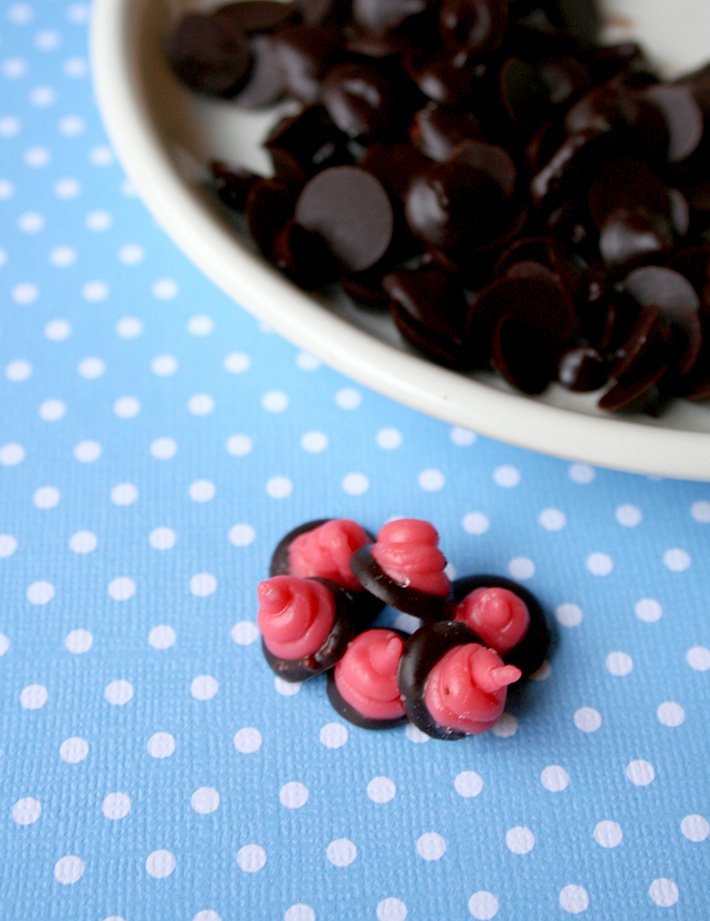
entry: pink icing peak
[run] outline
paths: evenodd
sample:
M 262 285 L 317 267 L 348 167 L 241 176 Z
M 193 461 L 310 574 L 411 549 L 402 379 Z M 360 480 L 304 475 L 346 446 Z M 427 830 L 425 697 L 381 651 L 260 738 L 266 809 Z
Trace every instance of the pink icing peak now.
M 315 654 L 321 647 L 332 629 L 335 619 L 335 603 L 331 591 L 323 584 L 314 580 L 306 580 L 288 575 L 280 575 L 261 582 L 257 589 L 259 608 L 257 622 L 267 648 L 273 655 L 281 659 L 291 661 Z
M 350 570 L 349 562 L 353 553 L 362 546 L 369 544 L 371 539 L 360 525 L 350 519 L 333 519 L 309 531 L 302 533 L 291 542 L 288 555 L 289 569 L 292 574 L 301 578 L 314 577 L 325 578 L 353 591 L 362 591 L 362 587 Z
M 342 659 L 336 664 L 334 674 L 336 686 L 342 698 L 367 719 L 380 720 L 396 719 L 404 715 L 405 711 L 397 682 L 397 670 L 404 646 L 404 640 L 396 632 L 383 628 L 375 628 L 364 632 L 351 641 Z
M 448 729 L 469 734 L 479 734 L 491 728 L 499 718 L 503 710 L 507 694 L 507 686 L 520 679 L 521 671 L 513 665 L 504 665 L 499 655 L 493 650 L 476 643 L 468 643 L 450 649 L 432 669 L 427 680 L 424 702 L 433 720 L 439 725 Z
M 383 571 L 396 582 L 428 594 L 444 597 L 448 594 L 450 586 L 449 580 L 444 571 L 446 559 L 438 547 L 438 534 L 435 528 L 428 522 L 416 519 L 401 519 L 389 523 L 382 527 L 378 534 L 377 541 L 372 548 L 372 556 Z
M 530 616 L 528 608 L 524 601 L 512 591 L 499 587 L 481 587 L 468 594 L 458 605 L 455 619 L 466 623 L 481 639 L 486 645 L 494 649 L 500 654 L 505 654 L 518 644 L 527 633 L 530 623 Z

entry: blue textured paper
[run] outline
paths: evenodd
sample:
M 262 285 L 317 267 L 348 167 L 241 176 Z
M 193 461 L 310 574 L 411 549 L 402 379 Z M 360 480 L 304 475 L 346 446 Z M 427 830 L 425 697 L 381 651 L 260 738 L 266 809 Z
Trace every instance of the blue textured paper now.
M 523 452 L 438 423 L 353 384 L 267 331 L 213 288 L 156 227 L 115 163 L 94 106 L 86 53 L 89 6 L 60 0 L 0 4 L 0 915 L 4 921 L 450 921 L 469 919 L 548 921 L 580 913 L 589 920 L 708 919 L 710 683 L 710 487 L 617 474 Z M 542 599 L 555 624 L 555 646 L 545 667 L 492 733 L 456 743 L 425 741 L 418 732 L 369 733 L 347 724 L 330 709 L 322 679 L 296 688 L 280 685 L 263 661 L 255 627 L 255 590 L 278 538 L 301 521 L 328 516 L 351 516 L 372 531 L 397 515 L 431 519 L 456 574 L 491 571 L 519 578 Z

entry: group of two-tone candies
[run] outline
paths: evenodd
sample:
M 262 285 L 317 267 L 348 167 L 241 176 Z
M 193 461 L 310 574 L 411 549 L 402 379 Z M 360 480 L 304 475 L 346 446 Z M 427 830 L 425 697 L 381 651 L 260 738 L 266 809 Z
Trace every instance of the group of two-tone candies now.
M 451 582 L 445 572 L 446 560 L 438 545 L 438 533 L 430 523 L 416 519 L 397 519 L 381 527 L 376 539 L 352 519 L 327 519 L 306 523 L 289 532 L 276 547 L 271 562 L 269 578 L 258 585 L 258 620 L 264 654 L 273 671 L 286 681 L 299 682 L 327 671 L 329 699 L 339 715 L 366 729 L 386 729 L 410 720 L 423 732 L 438 739 L 458 739 L 490 730 L 503 712 L 508 687 L 533 673 L 543 662 L 550 640 L 549 626 L 539 602 L 529 591 L 507 578 L 475 574 Z M 411 636 L 397 629 L 370 626 L 385 604 L 421 619 L 422 625 Z

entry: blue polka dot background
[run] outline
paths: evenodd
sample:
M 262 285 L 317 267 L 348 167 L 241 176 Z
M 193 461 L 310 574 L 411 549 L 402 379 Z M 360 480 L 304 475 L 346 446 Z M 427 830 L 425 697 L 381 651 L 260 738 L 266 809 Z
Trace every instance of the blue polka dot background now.
M 225 298 L 185 260 L 152 221 L 116 162 L 94 107 L 87 56 L 88 3 L 36 0 L 0 3 L 0 498 L 0 915 L 4 921 L 349 921 L 518 920 L 708 917 L 710 681 L 710 488 L 706 485 L 625 475 L 528 453 L 424 417 L 354 384 L 274 335 Z M 454 743 L 433 741 L 410 725 L 377 734 L 346 724 L 329 706 L 323 677 L 301 685 L 275 679 L 262 657 L 256 624 L 256 591 L 278 539 L 302 521 L 349 516 L 373 532 L 396 515 L 429 519 L 439 531 L 450 577 L 488 571 L 519 580 L 542 600 L 556 631 L 549 658 L 490 733 Z M 411 630 L 407 617 L 388 609 L 381 620 Z

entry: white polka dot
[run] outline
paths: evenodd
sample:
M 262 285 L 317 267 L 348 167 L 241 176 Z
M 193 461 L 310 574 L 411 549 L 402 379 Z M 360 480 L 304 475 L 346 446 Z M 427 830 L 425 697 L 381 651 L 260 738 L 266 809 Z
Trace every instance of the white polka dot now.
M 690 814 L 683 818 L 680 826 L 683 835 L 690 841 L 695 843 L 699 843 L 706 840 L 710 834 L 710 823 L 702 816 L 698 814 Z
M 303 807 L 307 802 L 309 795 L 309 791 L 305 785 L 297 781 L 293 781 L 285 784 L 281 789 L 279 795 L 279 800 L 284 807 L 291 809 L 297 809 Z
M 266 862 L 266 853 L 262 846 L 255 844 L 249 844 L 240 848 L 237 854 L 237 863 L 240 869 L 245 872 L 257 872 L 262 869 Z
M 104 695 L 106 700 L 113 705 L 122 706 L 129 702 L 134 695 L 134 690 L 133 685 L 128 681 L 123 679 L 119 679 L 109 683 L 106 688 Z
M 148 636 L 148 642 L 151 647 L 158 650 L 164 650 L 173 646 L 176 640 L 176 632 L 170 625 L 160 625 L 151 629 Z
M 323 451 L 328 447 L 329 441 L 328 436 L 321 432 L 316 431 L 312 431 L 304 434 L 301 438 L 300 444 L 303 449 L 310 453 L 319 453 Z
M 178 450 L 178 445 L 172 438 L 166 437 L 161 437 L 153 441 L 150 446 L 150 452 L 153 457 L 159 460 L 168 460 L 174 457 Z
M 351 495 L 360 495 L 364 493 L 368 490 L 370 484 L 367 476 L 361 473 L 353 472 L 346 475 L 342 481 L 342 487 L 345 492 Z
M 178 368 L 178 362 L 176 358 L 170 355 L 159 355 L 154 358 L 151 363 L 151 369 L 154 374 L 159 377 L 166 377 L 170 376 L 176 372 Z
M 564 603 L 556 609 L 555 614 L 556 618 L 561 625 L 568 627 L 576 627 L 583 621 L 583 613 L 580 607 L 571 603 Z
M 7 534 L 0 534 L 0 558 L 6 558 L 11 556 L 17 551 L 18 543 L 14 536 Z
M 46 167 L 50 163 L 52 158 L 49 149 L 39 146 L 29 148 L 24 152 L 23 159 L 25 163 L 28 167 L 37 169 Z
M 69 21 L 74 24 L 84 24 L 88 22 L 90 14 L 89 7 L 86 3 L 75 2 L 69 5 L 66 10 L 66 16 Z
M 37 212 L 25 212 L 19 216 L 17 224 L 20 231 L 29 234 L 36 233 L 44 229 L 46 222 L 45 216 Z M 29 300 L 26 301 L 21 298 L 16 298 L 14 292 L 18 289 L 13 289 L 13 299 L 21 303 L 30 303 L 37 298 L 38 290 L 34 285 L 26 283 L 20 287 L 29 289 Z
M 147 749 L 150 756 L 156 759 L 162 759 L 171 756 L 175 750 L 176 745 L 175 738 L 168 732 L 161 731 L 152 735 L 148 740 L 147 745 Z
M 72 551 L 79 554 L 86 554 L 94 551 L 97 545 L 98 540 L 96 535 L 89 531 L 82 531 L 76 533 L 70 538 L 69 545 Z
M 548 531 L 560 531 L 566 524 L 566 516 L 561 510 L 554 508 L 547 508 L 540 513 L 538 520 L 541 526 Z
M 349 734 L 347 727 L 339 723 L 332 722 L 324 725 L 321 729 L 319 735 L 320 742 L 327 748 L 332 749 L 337 749 L 346 744 Z
M 175 298 L 179 292 L 179 286 L 173 279 L 159 279 L 154 282 L 151 287 L 151 292 L 154 297 L 159 300 L 169 300 Z
M 112 226 L 113 222 L 113 218 L 110 213 L 102 210 L 97 210 L 91 212 L 86 215 L 85 222 L 87 229 L 97 232 L 101 232 L 106 230 Z
M 215 484 L 208 480 L 201 479 L 193 482 L 190 486 L 188 491 L 191 499 L 197 502 L 206 502 L 211 500 L 215 497 L 216 489 Z
M 171 875 L 175 868 L 176 863 L 174 855 L 169 850 L 158 850 L 151 853 L 146 860 L 145 867 L 148 874 L 155 879 L 163 879 Z
M 56 881 L 64 885 L 74 884 L 81 878 L 84 872 L 84 863 L 78 856 L 72 855 L 68 855 L 59 859 L 56 863 L 54 869 L 54 874 Z
M 627 778 L 636 786 L 647 786 L 655 779 L 655 771 L 653 767 L 649 762 L 642 759 L 631 761 L 627 766 L 626 771 Z
M 136 265 L 143 261 L 145 257 L 145 252 L 144 248 L 136 244 L 126 244 L 119 249 L 118 254 L 118 260 L 127 265 Z
M 115 328 L 117 335 L 122 338 L 131 339 L 139 337 L 143 330 L 143 325 L 140 319 L 132 316 L 122 317 L 116 324 Z
M 21 283 L 16 285 L 12 288 L 11 295 L 14 302 L 21 305 L 28 305 L 34 303 L 39 297 L 39 289 L 36 285 L 29 283 Z
M 513 579 L 522 580 L 526 580 L 532 577 L 535 573 L 535 565 L 533 561 L 525 557 L 518 557 L 511 560 L 508 565 L 508 571 Z
M 545 660 L 536 671 L 529 676 L 531 680 L 539 682 L 547 680 L 551 673 L 552 669 L 549 661 Z
M 244 434 L 237 434 L 230 437 L 226 444 L 227 452 L 234 456 L 245 456 L 250 453 L 253 447 L 253 443 L 251 438 Z
M 49 51 L 54 50 L 60 46 L 62 41 L 61 34 L 54 30 L 42 30 L 35 35 L 35 46 L 42 51 Z
M 385 776 L 379 776 L 374 778 L 368 783 L 367 790 L 367 794 L 370 800 L 376 803 L 383 804 L 392 800 L 396 793 L 396 785 L 391 779 Z
M 206 701 L 211 699 L 217 694 L 219 686 L 217 680 L 213 677 L 209 675 L 202 675 L 194 678 L 190 685 L 190 692 L 193 698 L 200 701 Z
M 625 527 L 635 527 L 639 525 L 643 518 L 642 512 L 635 506 L 629 504 L 625 504 L 618 507 L 615 511 L 615 517 L 618 523 Z
M 688 650 L 686 656 L 686 660 L 689 666 L 695 670 L 702 672 L 710 670 L 710 650 L 701 646 L 695 646 Z
M 73 453 L 75 459 L 83 463 L 91 463 L 95 461 L 101 456 L 102 450 L 101 445 L 95 441 L 88 440 L 78 443 L 75 447 Z
M 418 728 L 412 723 L 407 723 L 405 727 L 405 735 L 408 740 L 413 743 L 418 744 L 426 743 L 430 741 L 431 737 Z
M 246 354 L 239 352 L 234 352 L 226 356 L 223 363 L 225 370 L 229 372 L 229 373 L 238 374 L 244 373 L 250 367 L 251 361 L 250 357 Z
M 235 747 L 240 753 L 249 754 L 256 752 L 262 746 L 262 735 L 259 730 L 253 727 L 245 727 L 237 731 L 234 737 L 234 743 Z
M 80 184 L 76 179 L 70 178 L 64 178 L 57 181 L 54 186 L 54 191 L 57 197 L 64 199 L 70 199 L 74 198 L 80 194 L 82 189 Z
M 283 476 L 276 476 L 269 479 L 266 484 L 266 492 L 269 497 L 276 499 L 286 498 L 292 493 L 293 485 L 290 479 Z
M 232 629 L 230 634 L 233 641 L 239 645 L 245 646 L 254 643 L 258 638 L 259 632 L 256 624 L 250 621 L 242 621 L 235 624 Z
M 503 738 L 509 738 L 515 735 L 518 729 L 518 722 L 515 716 L 509 713 L 504 712 L 500 717 L 491 730 L 496 737 Z
M 84 58 L 78 57 L 72 57 L 64 61 L 62 69 L 66 76 L 72 78 L 80 78 L 86 75 L 88 71 L 88 63 Z
M 24 688 L 20 694 L 20 703 L 23 708 L 29 710 L 41 709 L 47 702 L 48 698 L 48 691 L 45 686 L 38 684 L 32 684 Z
M 188 332 L 195 336 L 206 336 L 213 332 L 214 328 L 214 321 L 210 316 L 201 314 L 193 316 L 188 320 L 187 327 Z
M 29 23 L 34 17 L 34 11 L 32 7 L 29 3 L 14 3 L 8 8 L 6 13 L 8 20 L 14 24 L 20 25 Z
M 345 867 L 351 864 L 355 860 L 357 853 L 356 845 L 350 840 L 346 838 L 340 838 L 332 841 L 328 846 L 327 851 L 328 860 L 335 866 L 340 867 Z
M 205 597 L 211 595 L 216 591 L 217 585 L 217 580 L 212 574 L 206 573 L 197 573 L 190 580 L 189 586 L 192 594 L 199 597 Z
M 362 402 L 362 396 L 360 392 L 353 388 L 342 388 L 336 392 L 335 397 L 336 405 L 342 409 L 351 410 L 358 408 Z
M 486 890 L 480 890 L 472 895 L 468 903 L 468 907 L 471 914 L 477 921 L 489 921 L 494 918 L 498 911 L 499 905 L 497 898 L 490 892 Z
M 112 164 L 114 160 L 114 156 L 111 148 L 105 145 L 99 145 L 90 149 L 88 156 L 89 162 L 95 166 L 106 166 Z M 100 212 L 103 216 L 106 212 Z M 105 229 L 102 225 L 99 229 Z
M 417 842 L 417 851 L 422 858 L 428 861 L 432 861 L 440 859 L 444 854 L 446 850 L 446 843 L 444 838 L 439 834 L 435 832 L 430 832 L 422 835 Z
M 187 405 L 189 412 L 197 416 L 204 416 L 209 414 L 215 409 L 215 403 L 213 398 L 207 394 L 196 394 L 189 398 Z
M 621 842 L 623 837 L 623 833 L 619 824 L 610 820 L 605 820 L 598 822 L 594 829 L 594 840 L 601 846 L 605 848 L 613 848 L 618 846 Z
M 535 843 L 535 839 L 532 832 L 529 828 L 522 826 L 517 826 L 506 832 L 506 845 L 511 852 L 520 855 L 528 854 L 533 848 Z
M 588 556 L 585 563 L 587 570 L 592 574 L 596 576 L 606 576 L 613 570 L 613 562 L 611 558 L 608 554 L 600 552 L 595 552 Z
M 635 613 L 640 620 L 650 623 L 658 621 L 662 615 L 662 607 L 659 602 L 654 599 L 645 598 L 640 600 L 635 607 Z
M 41 803 L 36 799 L 32 797 L 26 797 L 17 801 L 14 805 L 12 811 L 12 817 L 16 824 L 23 826 L 34 824 L 40 817 L 42 810 Z
M 442 489 L 445 484 L 445 476 L 441 471 L 434 469 L 428 469 L 421 472 L 418 477 L 418 483 L 421 488 L 426 491 L 438 491 Z
M 18 359 L 12 361 L 5 366 L 5 375 L 8 380 L 15 383 L 24 382 L 32 375 L 33 369 L 31 364 L 27 361 L 23 359 Z
M 633 670 L 633 660 L 626 652 L 616 651 L 611 653 L 606 657 L 605 664 L 608 671 L 614 676 L 621 677 L 628 675 Z
M 68 246 L 60 246 L 52 249 L 49 255 L 49 260 L 51 264 L 58 268 L 66 268 L 75 263 L 77 258 L 77 254 L 75 250 Z
M 85 739 L 78 737 L 72 737 L 65 740 L 60 747 L 60 756 L 63 761 L 70 764 L 76 764 L 81 762 L 86 759 L 89 751 L 89 746 Z
M 674 572 L 682 572 L 688 569 L 691 564 L 691 558 L 686 550 L 679 548 L 671 548 L 664 553 L 663 558 L 663 562 L 668 569 Z
M 584 912 L 587 908 L 589 904 L 589 897 L 587 892 L 582 886 L 571 884 L 563 888 L 559 895 L 559 903 L 562 908 L 569 913 L 576 914 Z
M 467 770 L 459 773 L 454 780 L 454 786 L 457 793 L 464 798 L 471 798 L 479 795 L 483 787 L 483 781 L 479 774 L 475 771 Z
M 289 397 L 284 393 L 280 391 L 270 391 L 263 395 L 261 402 L 262 408 L 271 413 L 278 413 L 284 411 L 289 404 Z
M 94 380 L 100 377 L 105 373 L 106 365 L 102 359 L 94 357 L 90 357 L 82 360 L 79 364 L 77 368 L 79 375 L 88 380 Z
M 33 583 L 27 588 L 26 595 L 27 599 L 31 604 L 40 606 L 49 603 L 54 597 L 55 593 L 55 589 L 53 585 L 46 581 L 38 581 Z
M 25 76 L 29 71 L 29 65 L 27 61 L 22 58 L 16 57 L 11 57 L 0 62 L 0 72 L 9 79 L 19 79 Z
M 55 399 L 51 399 L 43 402 L 39 408 L 39 416 L 44 421 L 52 422 L 61 420 L 66 413 L 67 409 L 66 405 L 62 401 Z
M 113 410 L 116 416 L 123 419 L 129 419 L 133 418 L 139 414 L 141 407 L 139 400 L 133 397 L 126 396 L 118 399 L 114 402 Z
M 51 486 L 47 486 L 37 489 L 33 496 L 33 504 L 39 509 L 46 510 L 51 509 L 57 506 L 61 497 L 58 489 Z
M 193 921 L 222 921 L 221 916 L 215 911 L 207 909 L 209 910 L 203 910 L 197 913 L 193 919 Z
M 309 353 L 301 352 L 296 357 L 296 364 L 298 368 L 304 371 L 314 371 L 321 367 L 321 361 Z
M 210 814 L 216 811 L 220 804 L 220 797 L 218 791 L 211 787 L 201 787 L 194 792 L 191 797 L 191 805 L 193 810 L 201 815 Z
M 588 733 L 597 731 L 602 726 L 602 716 L 596 709 L 589 707 L 584 707 L 577 710 L 574 715 L 574 722 L 576 727 L 582 731 Z
M 700 500 L 693 503 L 690 510 L 692 516 L 697 522 L 705 524 L 710 523 L 710 501 L 704 500 Z
M 139 496 L 139 492 L 136 486 L 130 483 L 120 483 L 111 489 L 110 497 L 113 503 L 118 506 L 127 506 L 136 502 Z
M 671 907 L 678 901 L 679 895 L 679 890 L 677 884 L 671 880 L 666 878 L 658 878 L 653 881 L 649 888 L 649 895 L 652 901 L 659 907 Z
M 93 636 L 90 631 L 83 629 L 76 629 L 71 631 L 66 637 L 65 642 L 66 649 L 73 654 L 83 654 L 90 650 L 93 644 Z
M 131 802 L 130 798 L 127 794 L 120 792 L 115 792 L 106 796 L 102 804 L 102 810 L 103 814 L 107 819 L 114 820 L 118 820 L 123 818 L 130 812 L 131 806 Z
M 404 921 L 407 916 L 407 908 L 405 903 L 401 900 L 394 897 L 390 897 L 379 902 L 376 912 L 378 921 Z
M 56 102 L 57 98 L 56 90 L 52 87 L 48 86 L 37 86 L 29 91 L 28 98 L 31 105 L 40 108 L 51 106 Z
M 586 464 L 576 463 L 569 468 L 569 476 L 572 481 L 583 486 L 590 483 L 596 478 L 596 470 L 592 467 Z
M 21 445 L 14 443 L 10 443 L 0 448 L 0 463 L 4 466 L 14 466 L 22 462 L 25 456 L 25 450 Z
M 551 792 L 560 792 L 565 790 L 569 784 L 569 775 L 565 769 L 558 765 L 551 765 L 544 768 L 541 774 L 540 780 L 544 788 Z
M 511 465 L 504 465 L 495 469 L 493 476 L 495 483 L 501 487 L 510 488 L 517 486 L 520 482 L 521 478 L 521 474 L 517 468 Z
M 93 303 L 98 303 L 106 299 L 109 295 L 109 288 L 107 284 L 100 280 L 92 280 L 83 285 L 81 291 L 82 297 L 87 301 Z
M 10 647 L 10 642 L 8 637 L 4 634 L 0 634 L 0 657 L 5 655 L 8 651 Z
M 289 682 L 277 676 L 274 681 L 274 688 L 280 695 L 288 697 L 296 695 L 301 690 L 302 682 Z
M 379 447 L 385 450 L 394 450 L 401 446 L 403 439 L 401 432 L 395 428 L 384 428 L 379 430 L 376 436 L 376 442 Z
M 125 576 L 116 578 L 109 583 L 108 592 L 111 598 L 117 601 L 125 601 L 131 599 L 136 591 L 136 583 L 130 578 Z
M 657 717 L 660 723 L 667 727 L 674 728 L 679 726 L 685 721 L 685 712 L 682 706 L 676 702 L 667 701 L 661 704 L 657 710 Z
M 18 118 L 11 116 L 5 116 L 0 119 L 0 136 L 7 138 L 13 137 L 20 133 L 22 129 L 22 123 Z M 6 188 L 5 199 L 10 198 L 14 195 L 14 185 L 7 180 Z
M 175 531 L 168 527 L 160 527 L 153 530 L 149 536 L 149 542 L 154 549 L 161 550 L 167 550 L 173 548 L 177 540 L 177 536 Z

